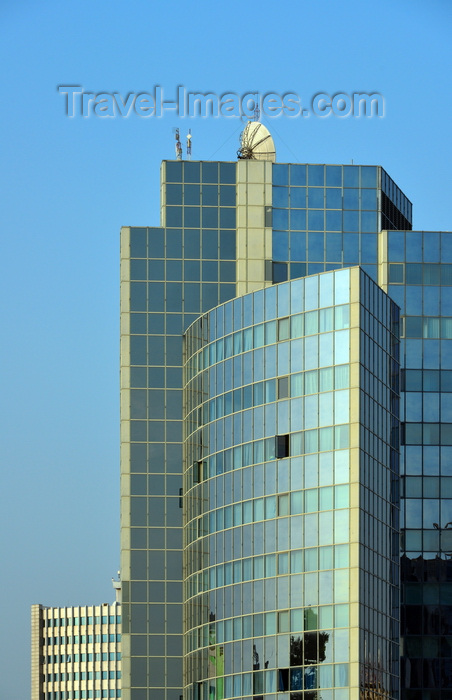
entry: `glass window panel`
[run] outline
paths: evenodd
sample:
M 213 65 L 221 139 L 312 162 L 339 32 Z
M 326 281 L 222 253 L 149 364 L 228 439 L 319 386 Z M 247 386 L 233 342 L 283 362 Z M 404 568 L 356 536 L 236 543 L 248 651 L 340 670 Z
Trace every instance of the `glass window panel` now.
M 287 208 L 289 205 L 289 190 L 287 187 L 277 186 L 272 187 L 272 192 L 273 202 L 272 200 L 273 207 Z
M 291 208 L 306 208 L 306 187 L 290 187 L 290 204 Z M 278 206 L 276 203 L 274 206 Z M 280 205 L 283 206 L 288 206 L 286 205 Z
M 260 324 L 255 326 L 254 327 L 254 347 L 256 348 L 260 347 L 264 345 L 264 324 Z
M 334 394 L 334 407 L 335 423 L 349 422 L 349 390 L 344 390 L 342 391 L 336 391 Z
M 324 211 L 318 210 L 308 210 L 308 231 L 324 231 Z M 314 246 L 314 242 L 318 239 L 312 238 L 310 235 L 309 240 L 309 250 Z M 315 247 L 315 252 L 319 255 L 320 250 L 320 246 Z M 323 259 L 323 255 L 320 256 L 315 259 Z M 309 260 L 314 260 L 314 258 L 310 256 Z
M 294 209 L 290 213 L 290 226 L 291 230 L 299 231 L 306 229 L 306 210 Z M 304 249 L 305 237 L 300 236 L 296 238 L 291 236 L 291 250 L 292 254 L 291 259 L 300 260 L 304 260 Z
M 425 262 L 433 262 L 437 263 L 440 262 L 440 250 L 439 246 L 440 242 L 439 232 L 432 232 L 431 230 L 428 234 L 428 245 L 424 245 L 423 254 Z
M 334 539 L 335 543 L 339 542 L 348 541 L 349 537 L 348 528 L 349 530 L 349 514 L 348 510 L 338 510 L 334 512 Z
M 334 455 L 334 478 L 336 483 L 340 483 L 345 482 L 349 480 L 349 450 L 337 450 Z
M 420 263 L 407 263 L 405 266 L 406 284 L 413 285 L 423 284 L 423 265 Z
M 288 185 L 289 173 L 289 166 L 286 164 L 282 164 L 276 163 L 272 165 L 273 175 L 273 185 Z
M 343 365 L 339 366 L 334 367 L 335 389 L 340 389 L 349 386 L 349 365 Z
M 377 232 L 377 211 L 361 211 L 361 231 L 364 233 Z M 367 237 L 363 237 L 363 241 L 367 239 Z
M 190 205 L 199 206 L 200 202 L 200 189 L 199 185 L 195 185 L 185 184 L 184 187 L 184 205 Z M 167 203 L 173 203 L 172 201 Z M 179 202 L 173 202 L 176 204 Z
M 342 261 L 342 235 L 338 233 L 337 234 L 327 233 L 326 236 L 326 260 L 331 262 L 338 261 Z
M 331 209 L 342 209 L 342 189 L 335 189 L 327 187 L 326 190 L 326 208 Z
M 320 504 L 320 510 L 325 510 L 332 509 L 333 505 L 333 487 L 324 487 L 319 490 Z
M 333 569 L 333 547 L 329 546 L 324 546 L 319 548 L 319 569 Z M 332 622 L 326 625 L 325 626 L 325 621 L 324 619 L 321 625 L 322 627 L 327 626 L 331 626 Z M 330 616 L 332 613 L 330 609 Z
M 377 263 L 377 237 L 374 235 L 361 236 L 361 263 L 364 269 L 372 278 L 376 280 L 376 274 L 372 271 L 377 269 L 368 263 Z
M 304 339 L 305 350 L 304 365 L 306 369 L 310 369 L 318 366 L 318 335 L 308 336 Z
M 423 441 L 425 444 L 438 445 L 440 441 L 439 438 L 439 428 L 440 428 L 439 424 L 435 424 L 423 423 Z
M 335 364 L 343 364 L 349 362 L 349 331 L 345 330 L 340 331 L 336 331 L 334 334 L 334 344 L 335 360 Z
M 305 394 L 316 394 L 318 391 L 318 371 L 316 370 L 305 372 L 304 376 Z
M 229 231 L 222 230 L 220 233 L 220 258 L 223 259 L 235 260 L 236 254 L 236 235 L 235 231 Z
M 359 183 L 359 166 L 344 166 L 343 169 L 344 183 L 344 187 L 358 187 Z
M 340 187 L 342 183 L 342 166 L 337 166 L 330 165 L 326 167 L 326 183 L 327 185 Z
M 184 164 L 184 178 L 185 182 L 200 182 L 200 163 L 184 161 L 183 166 Z
M 333 423 L 333 396 L 332 392 L 328 392 L 319 394 L 319 426 L 330 425 Z M 346 422 L 348 413 L 344 414 L 340 414 L 343 421 Z M 337 403 L 336 394 L 340 393 L 341 394 L 345 392 L 336 392 L 335 397 L 335 411 L 337 410 L 336 407 Z M 339 422 L 337 417 L 338 415 L 336 412 L 336 422 Z
M 236 178 L 236 163 L 220 163 L 220 182 L 226 184 L 235 184 Z
M 404 264 L 398 263 L 389 263 L 389 283 L 398 283 L 403 284 L 404 280 Z
M 377 189 L 361 189 L 361 205 L 362 209 L 366 209 L 377 210 Z
M 324 169 L 324 165 L 308 165 L 308 184 L 311 186 L 324 186 L 324 176 L 325 178 Z
M 182 182 L 182 162 L 165 162 L 165 176 L 167 182 Z
M 326 211 L 326 220 L 325 229 L 328 231 L 333 231 L 340 232 L 342 229 L 342 211 Z M 339 244 L 340 238 L 338 242 Z
M 225 185 L 220 185 L 220 204 L 223 206 L 227 206 L 234 207 L 236 202 L 235 193 L 235 187 L 229 187 Z
M 441 284 L 444 285 L 452 285 L 452 264 L 442 264 L 441 267 Z
M 333 364 L 333 333 L 326 333 L 319 336 L 319 365 L 322 366 L 329 365 Z
M 436 285 L 440 284 L 440 265 L 436 264 L 427 264 L 427 263 L 423 265 L 423 283 L 426 285 Z
M 287 263 L 279 262 L 272 262 L 272 279 L 273 283 L 285 282 L 288 278 L 288 270 Z
M 318 438 L 318 430 L 306 430 L 305 435 L 305 451 L 307 454 L 314 453 L 319 451 Z
M 398 261 L 402 262 L 405 257 L 405 235 L 403 232 L 391 231 L 388 234 L 388 256 L 389 260 L 394 261 Z
M 273 211 L 273 228 L 277 230 L 287 230 L 289 227 L 289 211 L 286 209 L 278 209 L 274 208 Z
M 419 316 L 405 316 L 405 337 L 423 337 L 423 318 Z
M 343 191 L 343 203 L 344 209 L 351 209 L 355 210 L 359 209 L 359 190 L 357 189 L 345 188 Z
M 348 304 L 346 305 L 336 306 L 334 310 L 334 326 L 335 330 L 341 330 L 350 327 L 350 308 Z
M 292 261 L 298 260 L 302 261 L 306 260 L 306 233 L 291 232 L 290 237 L 290 257 Z M 297 263 L 293 261 L 291 264 L 291 278 L 294 279 L 306 275 L 306 263 L 302 262 Z
M 279 260 L 284 261 L 289 259 L 289 238 L 287 232 L 279 231 L 274 231 L 273 234 L 272 252 L 272 256 L 274 260 Z
M 334 607 L 335 627 L 347 627 L 349 624 L 349 605 L 336 605 Z
M 290 181 L 291 185 L 306 185 L 307 180 L 306 179 L 306 165 L 296 164 L 290 164 Z
M 441 322 L 441 329 L 440 334 L 442 338 L 447 339 L 452 339 L 452 318 L 443 318 L 439 321 Z
M 330 391 L 334 388 L 333 385 L 333 367 L 327 367 L 319 370 L 319 391 Z
M 290 553 L 290 567 L 291 573 L 299 573 L 304 571 L 304 562 L 303 551 L 293 551 L 293 549 Z
M 292 338 L 301 338 L 304 334 L 304 314 L 299 314 L 290 318 L 290 323 L 291 327 L 290 336 Z M 269 340 L 266 342 L 274 342 L 274 340 Z M 272 322 L 273 325 L 275 322 Z M 266 324 L 267 326 L 270 324 Z
M 338 271 L 334 274 L 335 282 L 335 303 L 336 305 L 348 303 L 349 301 L 349 272 L 348 268 L 343 270 Z
M 314 334 L 318 332 L 318 312 L 316 311 L 306 312 L 304 320 L 305 324 L 305 331 L 304 331 L 306 335 L 310 335 Z
M 322 208 L 323 210 L 324 204 L 324 189 L 317 187 L 308 187 L 308 207 L 313 208 Z
M 358 211 L 344 211 L 343 216 L 343 230 L 349 232 L 358 232 L 359 228 L 359 215 Z M 349 249 L 346 254 L 344 250 L 344 259 L 351 260 L 350 255 L 355 254 L 355 247 L 357 251 L 358 245 L 358 239 L 353 237 L 348 236 L 344 236 L 344 248 L 346 247 Z

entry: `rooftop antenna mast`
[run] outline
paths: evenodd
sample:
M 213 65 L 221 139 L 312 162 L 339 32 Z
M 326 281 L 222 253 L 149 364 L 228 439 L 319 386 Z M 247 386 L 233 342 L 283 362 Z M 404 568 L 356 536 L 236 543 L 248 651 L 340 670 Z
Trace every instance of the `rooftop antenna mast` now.
M 189 129 L 186 137 L 187 141 L 186 147 L 187 155 L 187 159 L 190 160 L 191 160 L 192 145 L 191 142 L 192 137 L 191 133 L 191 129 Z
M 180 135 L 179 130 L 177 127 L 175 130 L 175 138 L 176 142 L 175 146 L 176 156 L 177 160 L 182 160 L 182 146 L 180 140 Z

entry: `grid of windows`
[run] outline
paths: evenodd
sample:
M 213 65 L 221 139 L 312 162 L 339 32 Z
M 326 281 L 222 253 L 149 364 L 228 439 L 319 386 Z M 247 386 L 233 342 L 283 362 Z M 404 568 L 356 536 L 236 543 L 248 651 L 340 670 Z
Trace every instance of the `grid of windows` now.
M 396 459 L 389 459 L 391 432 L 390 409 L 397 408 L 390 387 L 392 371 L 398 372 L 396 346 L 392 333 L 395 308 L 364 274 L 362 280 L 363 306 L 374 310 L 368 317 L 350 309 L 350 270 L 344 270 L 273 287 L 225 304 L 195 322 L 186 334 L 185 405 L 187 411 L 185 457 L 185 604 L 187 699 L 239 697 L 288 691 L 295 698 L 321 687 L 322 698 L 340 698 L 348 689 L 351 665 L 360 661 L 351 654 L 350 605 L 354 599 L 353 586 L 362 576 L 363 638 L 360 642 L 369 650 L 367 664 L 378 666 L 377 658 L 397 658 L 397 648 L 393 642 L 397 625 L 396 607 L 397 575 L 391 536 L 388 547 L 380 548 L 384 529 L 398 527 L 391 503 L 393 496 L 391 475 L 384 462 L 397 468 Z M 350 393 L 352 329 L 348 327 L 352 316 L 376 335 L 359 341 L 363 378 L 369 355 L 376 356 L 379 381 L 386 379 L 386 391 L 378 393 L 374 403 L 381 408 L 380 425 L 375 428 L 372 398 L 364 399 L 362 468 L 370 475 L 354 473 L 351 443 Z M 349 505 L 355 479 L 362 479 L 368 513 L 360 532 L 368 535 L 362 546 L 377 559 L 360 575 L 350 573 L 350 540 L 353 527 Z M 380 683 L 391 694 L 396 667 L 388 665 L 383 672 L 379 666 Z M 231 407 L 211 413 L 213 398 L 226 396 L 225 389 L 231 392 Z M 334 319 L 334 302 L 342 324 L 339 332 L 319 319 Z M 335 445 L 332 435 L 346 427 L 346 443 Z M 331 392 L 335 369 L 342 389 Z M 284 379 L 281 389 L 284 399 L 277 396 L 278 379 Z M 260 401 L 253 404 L 255 386 Z M 392 621 L 386 610 L 396 614 Z M 246 392 L 251 380 L 253 392 Z M 387 355 L 394 356 L 394 367 Z
M 373 279 L 377 280 L 377 233 L 382 229 L 411 228 L 411 205 L 405 196 L 381 168 L 373 166 L 361 166 L 273 164 L 273 281 L 278 282 L 339 267 L 360 264 Z
M 337 300 L 304 309 L 296 298 L 287 303 L 285 287 L 268 289 L 230 303 L 235 312 L 226 315 L 224 305 L 215 310 L 216 323 L 200 324 L 192 337 L 186 381 L 191 380 L 188 430 L 191 452 L 187 458 L 185 490 L 198 488 L 203 505 L 212 497 L 212 482 L 219 480 L 212 507 L 201 516 L 195 499 L 181 498 L 182 429 L 182 333 L 199 315 L 235 296 L 235 279 L 247 279 L 246 289 L 360 263 L 373 280 L 388 280 L 387 291 L 402 309 L 402 398 L 400 412 L 403 423 L 399 436 L 397 386 L 397 353 L 388 338 L 391 331 L 379 293 L 369 286 L 360 313 L 361 334 L 352 341 L 363 353 L 358 377 L 361 462 L 367 481 L 361 493 L 365 511 L 360 524 L 374 544 L 363 548 L 364 569 L 380 572 L 363 583 L 367 595 L 363 617 L 367 630 L 379 627 L 373 599 L 380 600 L 385 580 L 397 581 L 393 532 L 398 526 L 397 516 L 388 504 L 398 489 L 395 453 L 400 439 L 404 476 L 402 484 L 403 576 L 411 597 L 404 601 L 402 641 L 410 662 L 403 670 L 403 700 L 416 700 L 423 691 L 441 700 L 452 677 L 448 659 L 448 608 L 449 556 L 452 550 L 449 480 L 452 470 L 452 381 L 452 237 L 449 233 L 411 231 L 412 205 L 382 168 L 371 166 L 341 166 L 273 164 L 247 187 L 247 205 L 240 208 L 242 184 L 236 163 L 168 162 L 162 166 L 162 229 L 127 229 L 123 271 L 125 305 L 131 304 L 122 332 L 125 351 L 126 422 L 131 420 L 123 452 L 124 571 L 124 590 L 134 683 L 130 700 L 179 700 L 180 663 L 171 657 L 181 656 L 181 503 L 187 500 L 189 522 L 186 545 L 195 548 L 199 568 L 189 577 L 191 594 L 208 611 L 211 574 L 216 582 L 229 577 L 229 568 L 211 561 L 214 551 L 233 551 L 236 529 L 244 528 L 249 538 L 279 537 L 272 524 L 293 516 L 260 517 L 260 495 L 249 500 L 249 472 L 252 468 L 272 499 L 272 478 L 279 484 L 279 463 L 291 464 L 288 487 L 282 476 L 281 489 L 309 489 L 292 480 L 297 469 L 317 471 L 313 458 L 352 444 L 354 431 L 336 445 L 328 425 L 311 427 L 304 422 L 329 409 L 330 396 L 347 387 L 336 383 L 340 367 L 314 365 L 325 348 L 318 345 L 320 336 L 350 330 L 323 326 Z M 251 692 L 260 697 L 267 683 L 262 665 L 265 651 L 255 648 L 260 666 L 246 682 L 230 669 L 222 686 L 205 655 L 200 663 L 216 680 L 217 695 Z M 301 686 L 292 685 L 290 664 L 269 672 L 268 692 L 312 693 L 312 675 L 301 674 Z M 215 595 L 234 604 L 251 583 L 247 577 L 262 554 L 251 551 L 226 593 L 217 584 Z M 384 522 L 391 524 L 390 545 L 380 561 L 376 543 L 385 541 Z M 272 229 L 273 253 L 262 237 L 253 237 L 262 225 Z M 376 654 L 378 635 L 364 636 L 359 642 Z M 236 510 L 220 496 L 220 487 L 237 497 Z M 224 649 L 216 645 L 215 668 L 224 668 Z M 384 691 L 370 671 L 361 684 L 374 677 L 374 692 Z M 383 479 L 380 464 L 387 464 L 391 476 Z M 388 354 L 391 380 L 383 381 Z M 296 343 L 298 348 L 291 356 L 283 346 Z M 288 374 L 288 362 L 304 364 Z M 231 638 L 229 658 L 234 658 L 236 641 Z M 310 289 L 303 303 L 319 296 Z M 265 247 L 265 270 L 258 257 Z M 197 698 L 208 691 L 202 686 L 194 694 Z M 277 576 L 284 577 L 284 556 Z M 250 361 L 256 374 L 251 384 Z M 387 639 L 396 635 L 393 624 Z
M 32 646 L 37 652 L 32 658 L 32 700 L 68 700 L 110 697 L 114 698 L 121 697 L 121 617 L 119 604 L 105 605 L 99 606 L 64 608 L 53 608 L 36 605 L 32 606 Z
M 127 521 L 123 519 L 125 549 L 121 566 L 125 625 L 123 630 L 131 656 L 130 673 L 122 690 L 141 700 L 178 700 L 182 683 L 182 528 L 181 488 L 182 477 L 182 332 L 202 312 L 235 296 L 236 268 L 236 163 L 177 162 L 164 162 L 162 170 L 162 228 L 133 228 L 123 231 L 124 248 L 122 265 L 123 295 L 128 307 L 123 329 L 123 387 L 127 387 L 127 404 L 122 406 L 123 419 L 127 424 L 128 437 L 123 440 L 122 465 L 123 481 L 122 512 L 127 514 Z M 133 685 L 129 691 L 129 677 Z
M 452 312 L 452 296 L 450 292 L 452 262 L 452 234 L 441 232 L 393 231 L 388 233 L 388 292 L 400 306 L 404 317 L 402 349 L 405 370 L 402 376 L 402 416 L 404 423 L 402 438 L 402 508 L 401 515 L 402 537 L 402 638 L 405 657 L 403 661 L 404 700 L 414 700 L 421 691 L 438 700 L 448 697 L 452 683 L 452 665 L 450 657 L 452 570 L 450 560 L 452 548 L 452 495 L 450 482 L 452 471 L 452 414 L 451 409 L 452 387 L 452 338 L 450 327 Z

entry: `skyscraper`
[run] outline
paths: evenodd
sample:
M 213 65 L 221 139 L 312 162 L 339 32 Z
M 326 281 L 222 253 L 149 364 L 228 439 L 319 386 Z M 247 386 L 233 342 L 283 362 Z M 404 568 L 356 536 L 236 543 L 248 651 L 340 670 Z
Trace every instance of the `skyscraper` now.
M 429 697 L 443 700 L 450 685 L 448 595 L 450 578 L 449 455 L 451 448 L 448 385 L 452 369 L 451 294 L 452 235 L 411 231 L 411 203 L 380 166 L 283 164 L 245 158 L 236 162 L 166 161 L 161 170 L 161 227 L 121 229 L 121 567 L 123 603 L 122 692 L 126 700 L 200 700 L 238 697 L 340 700 L 359 697 L 397 697 L 400 676 L 405 700 Z M 399 560 L 402 565 L 402 672 L 398 664 L 399 618 Z M 403 557 L 399 559 L 399 492 L 401 488 Z

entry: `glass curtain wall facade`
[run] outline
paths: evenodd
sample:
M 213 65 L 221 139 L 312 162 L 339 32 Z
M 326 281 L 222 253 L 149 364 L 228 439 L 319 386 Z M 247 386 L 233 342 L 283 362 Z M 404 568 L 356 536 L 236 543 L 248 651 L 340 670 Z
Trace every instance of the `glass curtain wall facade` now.
M 403 370 L 401 378 L 403 431 L 402 436 L 402 468 L 401 491 L 403 508 L 401 520 L 402 536 L 401 566 L 402 580 L 402 677 L 403 697 L 407 700 L 429 699 L 438 700 L 451 697 L 452 679 L 452 288 L 452 234 L 448 232 L 393 231 L 381 234 L 382 284 L 403 312 L 402 339 Z
M 344 266 L 360 265 L 377 282 L 378 244 L 378 232 L 384 229 L 411 228 L 412 204 L 382 168 L 377 166 L 335 165 L 273 164 L 273 280 L 277 282 Z
M 358 265 L 395 300 L 406 317 L 402 326 L 402 469 L 403 583 L 402 648 L 403 652 L 402 697 L 406 700 L 449 700 L 452 602 L 449 535 L 452 519 L 448 514 L 448 468 L 449 432 L 449 386 L 450 308 L 449 266 L 452 262 L 451 234 L 411 231 L 412 204 L 380 166 L 285 164 L 242 160 L 236 163 L 169 161 L 162 164 L 160 228 L 123 228 L 121 235 L 121 568 L 123 591 L 122 686 L 125 700 L 178 700 L 182 694 L 182 605 L 183 601 L 182 542 L 182 487 L 183 401 L 182 356 L 184 331 L 201 315 L 230 299 L 296 278 Z
M 398 308 L 362 270 L 354 268 L 318 275 L 271 287 L 224 304 L 196 321 L 186 334 L 185 399 L 186 424 L 185 469 L 185 697 L 189 700 L 243 698 L 348 700 L 356 697 L 397 698 L 398 680 L 398 508 L 395 501 L 398 467 Z
M 123 228 L 121 235 L 121 564 L 124 634 L 123 697 L 129 700 L 179 700 L 182 683 L 182 334 L 186 327 L 205 310 L 235 296 L 236 266 L 236 212 L 235 163 L 166 162 L 162 167 L 162 228 Z

